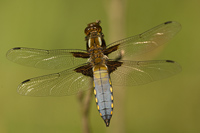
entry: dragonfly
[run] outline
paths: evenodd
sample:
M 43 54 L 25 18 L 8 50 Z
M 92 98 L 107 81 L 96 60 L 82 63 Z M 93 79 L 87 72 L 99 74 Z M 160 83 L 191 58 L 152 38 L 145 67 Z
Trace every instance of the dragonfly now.
M 126 60 L 136 56 L 151 51 L 167 42 L 175 36 L 180 30 L 181 26 L 178 22 L 170 21 L 161 24 L 143 33 L 120 40 L 107 45 L 102 32 L 102 28 L 100 25 L 100 21 L 96 21 L 88 24 L 84 31 L 86 35 L 85 39 L 86 43 L 86 50 L 78 49 L 61 49 L 49 50 L 20 47 L 16 47 L 9 50 L 6 55 L 9 60 L 19 64 L 37 68 L 48 69 L 66 69 L 66 70 L 56 73 L 51 74 L 28 79 L 24 81 L 19 85 L 17 90 L 19 94 L 29 96 L 64 96 L 76 94 L 89 89 L 93 89 L 95 97 L 96 104 L 100 115 L 104 121 L 107 127 L 110 125 L 110 121 L 113 114 L 113 85 L 119 85 L 132 86 L 144 84 L 154 81 L 169 77 L 181 71 L 181 66 L 173 60 L 152 60 L 140 61 Z M 91 81 L 94 83 L 90 88 Z

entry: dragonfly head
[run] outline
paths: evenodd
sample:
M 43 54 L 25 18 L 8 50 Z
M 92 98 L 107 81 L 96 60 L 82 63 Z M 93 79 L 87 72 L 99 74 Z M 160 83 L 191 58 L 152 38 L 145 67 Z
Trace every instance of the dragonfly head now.
M 87 36 L 92 34 L 96 34 L 101 33 L 102 29 L 100 25 L 100 22 L 102 21 L 98 20 L 95 22 L 89 23 L 85 29 L 85 31 L 84 31 Z
M 105 48 L 105 43 L 103 42 L 105 42 L 103 38 L 102 27 L 100 25 L 100 20 L 98 20 L 95 22 L 89 23 L 85 29 L 85 33 L 86 35 L 85 39 L 87 43 L 87 47 L 88 51 L 89 49 L 102 47 L 102 43 Z

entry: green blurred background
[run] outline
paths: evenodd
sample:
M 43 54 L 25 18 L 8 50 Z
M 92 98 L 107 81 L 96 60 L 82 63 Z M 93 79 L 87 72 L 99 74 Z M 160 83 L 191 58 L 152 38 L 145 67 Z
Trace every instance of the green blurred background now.
M 52 133 L 81 132 L 81 128 L 80 107 L 77 101 L 77 96 L 57 97 L 32 97 L 20 96 L 16 91 L 18 84 L 24 80 L 29 78 L 60 71 L 62 70 L 42 70 L 23 66 L 13 63 L 6 59 L 6 53 L 10 48 L 17 47 L 27 47 L 45 49 L 85 49 L 84 33 L 83 32 L 86 24 L 94 21 L 99 18 L 102 22 L 103 30 L 107 44 L 113 42 L 109 33 L 109 17 L 108 13 L 111 5 L 109 0 L 100 1 L 88 0 L 83 1 L 57 0 L 8 0 L 1 0 L 0 3 L 0 101 L 0 133 L 19 133 L 23 132 L 30 133 Z M 130 87 L 123 89 L 114 86 L 114 93 L 115 103 L 114 114 L 111 120 L 110 128 L 106 128 L 105 124 L 100 117 L 96 107 L 94 98 L 92 98 L 90 110 L 90 123 L 91 131 L 96 133 L 109 132 L 113 132 L 120 127 L 115 125 L 117 122 L 122 124 L 124 131 L 138 133 L 200 133 L 200 127 L 200 52 L 200 0 L 169 0 L 165 1 L 151 0 L 147 1 L 141 0 L 129 0 L 126 2 L 125 15 L 125 27 L 127 37 L 141 33 L 153 27 L 166 21 L 172 20 L 181 23 L 182 29 L 178 35 L 164 47 L 156 59 L 169 59 L 177 61 L 182 67 L 182 72 L 172 77 L 145 85 Z M 123 106 L 118 106 L 120 95 L 115 96 L 115 92 L 119 94 L 122 90 L 125 93 L 123 97 L 124 101 Z M 123 118 L 115 111 L 123 109 Z

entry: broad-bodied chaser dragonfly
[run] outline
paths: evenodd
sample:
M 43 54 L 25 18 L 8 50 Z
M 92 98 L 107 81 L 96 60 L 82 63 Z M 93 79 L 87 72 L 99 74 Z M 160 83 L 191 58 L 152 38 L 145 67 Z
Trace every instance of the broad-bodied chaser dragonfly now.
M 107 127 L 109 126 L 113 111 L 113 89 L 112 85 L 128 85 L 130 86 L 144 84 L 171 76 L 181 71 L 181 68 L 179 64 L 171 60 L 161 60 L 139 61 L 135 61 L 125 60 L 125 59 L 153 50 L 171 39 L 181 29 L 181 25 L 177 22 L 169 21 L 155 27 L 141 34 L 117 41 L 106 46 L 106 45 L 100 24 L 100 21 L 89 23 L 85 29 L 86 38 L 85 36 L 87 50 L 71 49 L 67 49 L 47 50 L 30 48 L 18 47 L 10 49 L 7 53 L 7 58 L 12 61 L 20 64 L 33 67 L 46 69 L 71 68 L 57 73 L 47 75 L 29 79 L 22 82 L 18 88 L 18 93 L 22 95 L 33 96 L 60 96 L 76 94 L 81 91 L 89 89 L 91 78 L 93 81 L 93 86 L 97 108 Z

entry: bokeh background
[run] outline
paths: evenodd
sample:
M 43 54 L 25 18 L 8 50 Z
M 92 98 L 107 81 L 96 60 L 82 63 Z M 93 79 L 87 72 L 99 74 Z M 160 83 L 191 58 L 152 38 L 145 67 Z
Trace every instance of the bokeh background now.
M 27 47 L 45 49 L 86 49 L 84 38 L 85 36 L 83 32 L 86 24 L 94 21 L 100 19 L 102 22 L 103 31 L 108 44 L 116 40 L 112 39 L 110 32 L 110 17 L 109 13 L 112 9 L 113 5 L 111 0 L 98 1 L 90 0 L 81 1 L 59 0 L 8 0 L 1 0 L 0 3 L 0 96 L 0 133 L 19 133 L 23 132 L 30 133 L 51 133 L 82 132 L 80 107 L 76 95 L 64 97 L 32 97 L 20 96 L 16 91 L 17 87 L 19 83 L 29 78 L 61 71 L 62 70 L 42 70 L 23 66 L 13 63 L 6 59 L 6 53 L 10 48 L 17 47 Z M 92 98 L 89 117 L 91 132 L 99 133 L 106 132 L 113 132 L 156 133 L 200 133 L 200 53 L 200 1 L 198 0 L 169 0 L 165 1 L 151 0 L 147 1 L 141 0 L 125 0 L 123 23 L 126 37 L 138 34 L 166 21 L 172 20 L 181 23 L 182 29 L 180 33 L 171 41 L 159 49 L 159 54 L 153 59 L 169 59 L 177 61 L 182 67 L 182 72 L 172 77 L 145 85 L 122 88 L 114 86 L 114 95 L 115 101 L 114 115 L 112 116 L 110 127 L 106 128 L 105 124 L 97 111 L 94 98 Z M 123 96 L 115 95 L 123 91 Z M 119 14 L 114 12 L 113 15 L 117 16 Z M 122 39 L 123 37 L 117 39 Z

